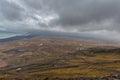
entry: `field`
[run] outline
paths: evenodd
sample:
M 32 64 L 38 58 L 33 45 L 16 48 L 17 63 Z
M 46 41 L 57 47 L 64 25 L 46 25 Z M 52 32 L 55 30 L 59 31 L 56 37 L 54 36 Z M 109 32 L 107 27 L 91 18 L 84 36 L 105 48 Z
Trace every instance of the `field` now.
M 52 79 L 50 80 L 56 79 L 54 80 L 62 79 L 60 80 L 67 79 L 75 79 L 80 78 L 77 80 L 84 78 L 88 80 L 96 78 L 101 78 L 115 75 L 120 74 L 120 44 L 116 42 L 110 42 L 102 41 L 90 40 L 75 38 L 74 39 L 70 38 L 64 38 L 50 37 L 52 38 L 46 37 L 34 37 L 34 38 L 18 40 L 9 42 L 1 43 L 0 44 L 0 70 L 0 80 L 45 80 Z

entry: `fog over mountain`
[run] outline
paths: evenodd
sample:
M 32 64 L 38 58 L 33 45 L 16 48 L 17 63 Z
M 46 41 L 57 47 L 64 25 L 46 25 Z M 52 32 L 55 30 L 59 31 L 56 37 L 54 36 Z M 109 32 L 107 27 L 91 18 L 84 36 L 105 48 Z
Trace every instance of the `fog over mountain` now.
M 120 0 L 0 0 L 0 30 L 3 31 L 13 32 L 22 33 L 26 33 L 33 32 L 37 30 L 38 32 L 42 30 L 47 31 L 66 32 L 72 32 L 80 34 L 89 34 L 97 37 L 100 36 L 100 37 L 103 36 L 103 38 L 115 40 L 120 40 Z

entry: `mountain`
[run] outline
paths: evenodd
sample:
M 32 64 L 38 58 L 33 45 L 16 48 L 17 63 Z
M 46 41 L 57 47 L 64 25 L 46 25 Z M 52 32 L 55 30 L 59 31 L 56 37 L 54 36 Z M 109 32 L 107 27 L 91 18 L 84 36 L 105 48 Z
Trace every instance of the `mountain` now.
M 103 41 L 108 39 L 102 38 L 100 35 L 99 37 L 95 35 L 88 34 L 82 33 L 74 33 L 66 32 L 62 32 L 48 31 L 36 31 L 34 32 L 30 32 L 28 33 L 15 36 L 3 39 L 0 39 L 0 42 L 6 42 L 11 41 L 18 40 L 26 38 L 30 38 L 40 36 L 53 37 L 62 37 L 75 38 L 79 38 L 88 39 L 99 40 L 103 40 Z
M 26 35 L 28 36 L 22 35 L 18 35 L 20 36 L 15 36 L 7 38 L 1 39 L 0 38 L 0 42 L 6 42 L 18 40 L 26 38 L 30 38 L 34 36 L 30 35 Z

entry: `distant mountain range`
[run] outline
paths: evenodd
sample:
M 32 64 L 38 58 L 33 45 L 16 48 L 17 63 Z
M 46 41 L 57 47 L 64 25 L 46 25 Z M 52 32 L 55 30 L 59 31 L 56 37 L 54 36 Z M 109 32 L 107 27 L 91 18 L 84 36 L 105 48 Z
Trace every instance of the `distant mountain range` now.
M 82 33 L 75 33 L 65 32 L 61 32 L 47 31 L 34 31 L 36 32 L 31 32 L 24 34 L 19 35 L 7 38 L 1 39 L 0 38 L 0 42 L 6 42 L 11 41 L 18 40 L 26 38 L 30 38 L 40 36 L 53 37 L 64 37 L 77 38 L 89 39 L 100 40 L 107 40 L 103 38 L 99 36 L 99 37 L 95 35 L 88 34 Z M 5 32 L 3 33 L 5 33 L 7 32 L 1 31 L 0 32 L 1 33 Z M 12 32 L 8 32 L 6 33 L 11 33 Z

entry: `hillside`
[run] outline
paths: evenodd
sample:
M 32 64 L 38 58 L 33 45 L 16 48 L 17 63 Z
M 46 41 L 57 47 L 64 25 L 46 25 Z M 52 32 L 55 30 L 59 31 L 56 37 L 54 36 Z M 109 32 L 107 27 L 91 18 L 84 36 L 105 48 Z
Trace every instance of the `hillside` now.
M 50 80 L 48 79 L 54 80 L 52 79 L 59 80 L 64 80 L 68 79 L 81 80 L 88 79 L 86 80 L 95 79 L 108 80 L 104 78 L 114 78 L 110 76 L 118 75 L 120 72 L 120 47 L 119 43 L 111 42 L 100 41 L 87 39 L 73 38 L 52 37 L 33 37 L 31 38 L 25 39 L 12 41 L 3 43 L 0 43 L 0 79 L 3 80 L 14 80 L 12 79 L 19 80 Z

